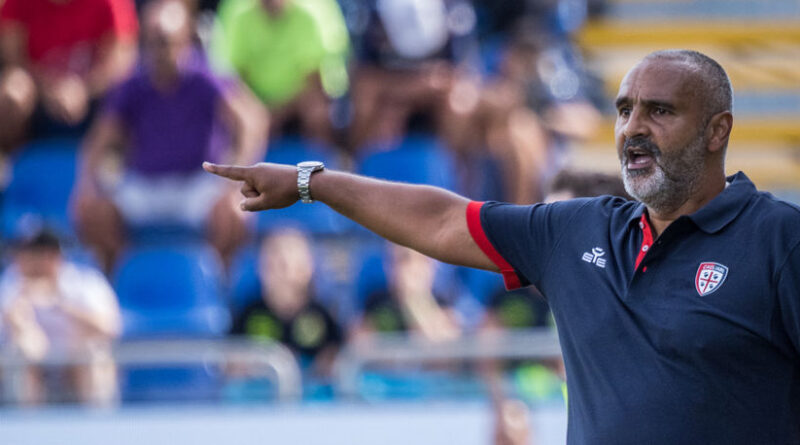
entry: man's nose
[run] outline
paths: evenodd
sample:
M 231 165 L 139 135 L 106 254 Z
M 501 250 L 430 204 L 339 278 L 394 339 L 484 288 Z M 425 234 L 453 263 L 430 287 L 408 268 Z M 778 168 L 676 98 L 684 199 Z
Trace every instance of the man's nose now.
M 626 139 L 629 139 L 637 137 L 646 137 L 650 136 L 650 129 L 647 123 L 645 110 L 637 107 L 632 110 L 627 120 L 624 122 L 622 132 Z

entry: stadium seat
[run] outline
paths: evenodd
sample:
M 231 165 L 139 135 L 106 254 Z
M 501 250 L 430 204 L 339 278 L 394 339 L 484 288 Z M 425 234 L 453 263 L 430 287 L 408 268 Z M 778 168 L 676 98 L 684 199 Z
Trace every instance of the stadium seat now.
M 260 283 L 257 275 L 258 261 L 258 247 L 255 242 L 245 246 L 238 251 L 234 257 L 229 269 L 230 285 L 230 294 L 229 306 L 234 317 L 249 304 L 252 303 L 255 296 L 260 295 Z
M 259 233 L 265 233 L 273 229 L 288 225 L 300 226 L 316 236 L 335 235 L 343 233 L 348 226 L 344 218 L 327 206 L 320 204 L 308 205 L 297 203 L 290 207 L 262 212 L 258 214 L 257 229 Z M 271 143 L 265 161 L 270 162 L 293 165 L 306 160 L 318 160 L 324 162 L 329 168 L 338 168 L 338 162 L 333 152 L 330 148 L 315 144 L 298 137 L 285 137 Z
M 114 285 L 118 294 L 123 320 L 123 340 L 146 338 L 221 338 L 227 334 L 230 324 L 230 317 L 222 292 L 222 266 L 214 249 L 201 242 L 182 242 L 165 245 L 142 245 L 131 248 L 120 261 L 114 276 Z M 193 401 L 219 399 L 222 390 L 223 376 L 219 369 L 199 363 L 168 366 L 125 366 L 120 369 L 120 385 L 123 402 L 160 401 Z
M 183 402 L 216 401 L 222 397 L 224 376 L 219 368 L 201 364 L 193 365 L 186 365 L 182 364 L 170 367 L 127 366 L 120 368 L 120 392 L 124 403 L 138 402 Z
M 388 180 L 419 184 L 428 184 L 453 190 L 456 184 L 455 169 L 455 162 L 450 153 L 435 137 L 418 133 L 412 133 L 398 143 L 383 150 L 368 150 L 368 154 L 359 161 L 357 170 L 360 174 Z
M 222 291 L 222 266 L 214 249 L 202 242 L 190 243 L 186 242 L 166 245 L 150 245 L 134 246 L 120 260 L 114 276 L 114 285 L 118 295 L 123 316 L 124 338 L 157 337 L 171 336 L 180 337 L 221 337 L 227 333 L 230 323 L 230 318 Z
M 22 234 L 33 226 L 46 226 L 54 230 L 61 236 L 68 239 L 74 239 L 75 231 L 68 215 L 68 203 L 75 177 L 78 140 L 56 139 L 35 141 L 19 149 L 16 155 L 11 161 L 12 166 L 11 177 L 0 208 L 0 230 L 5 237 L 12 238 Z

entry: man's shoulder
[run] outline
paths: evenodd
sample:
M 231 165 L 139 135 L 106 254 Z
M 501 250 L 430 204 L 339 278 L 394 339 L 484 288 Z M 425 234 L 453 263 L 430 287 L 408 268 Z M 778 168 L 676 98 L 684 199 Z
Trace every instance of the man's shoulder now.
M 637 213 L 641 213 L 643 205 L 636 201 L 632 201 L 621 197 L 608 195 L 604 195 L 596 197 L 584 197 L 565 200 L 547 204 L 539 204 L 559 213 L 573 214 L 588 218 L 608 218 L 627 217 Z
M 604 220 L 613 224 L 617 221 L 624 220 L 640 216 L 644 208 L 643 204 L 620 197 L 607 195 L 597 197 L 568 199 L 551 203 L 542 203 L 527 205 L 519 205 L 493 201 L 484 202 L 482 211 L 514 218 L 520 217 L 550 220 L 554 219 L 564 221 L 580 218 L 582 222 Z
M 767 211 L 777 216 L 792 219 L 800 219 L 800 205 L 788 201 L 777 197 L 770 193 L 763 191 L 756 192 L 755 204 L 763 211 Z
M 760 231 L 764 231 L 773 233 L 778 236 L 789 237 L 792 243 L 800 242 L 800 209 L 798 205 L 779 198 L 767 192 L 757 192 L 751 204 L 751 209 L 747 213 L 749 221 L 745 221 Z

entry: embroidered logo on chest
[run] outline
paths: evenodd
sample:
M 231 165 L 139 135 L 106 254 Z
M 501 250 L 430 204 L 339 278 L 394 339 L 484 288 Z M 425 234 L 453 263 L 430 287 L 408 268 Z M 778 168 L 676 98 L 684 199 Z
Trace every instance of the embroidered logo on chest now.
M 705 296 L 712 293 L 722 286 L 727 276 L 729 270 L 728 267 L 714 262 L 702 262 L 699 267 L 696 274 L 695 281 L 696 290 L 700 296 Z
M 604 258 L 600 258 L 605 255 L 605 250 L 599 247 L 595 247 L 589 252 L 585 252 L 582 256 L 582 260 L 588 263 L 594 264 L 601 268 L 605 268 L 607 260 Z

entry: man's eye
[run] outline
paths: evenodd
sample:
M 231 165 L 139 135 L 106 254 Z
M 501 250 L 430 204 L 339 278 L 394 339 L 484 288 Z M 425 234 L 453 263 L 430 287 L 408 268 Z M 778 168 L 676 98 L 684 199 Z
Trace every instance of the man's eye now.
M 631 111 L 630 108 L 626 107 L 622 107 L 618 109 L 618 113 L 620 117 L 627 117 L 629 116 Z
M 660 107 L 656 107 L 653 112 L 657 115 L 661 116 L 669 114 L 669 110 L 665 109 L 667 108 Z

